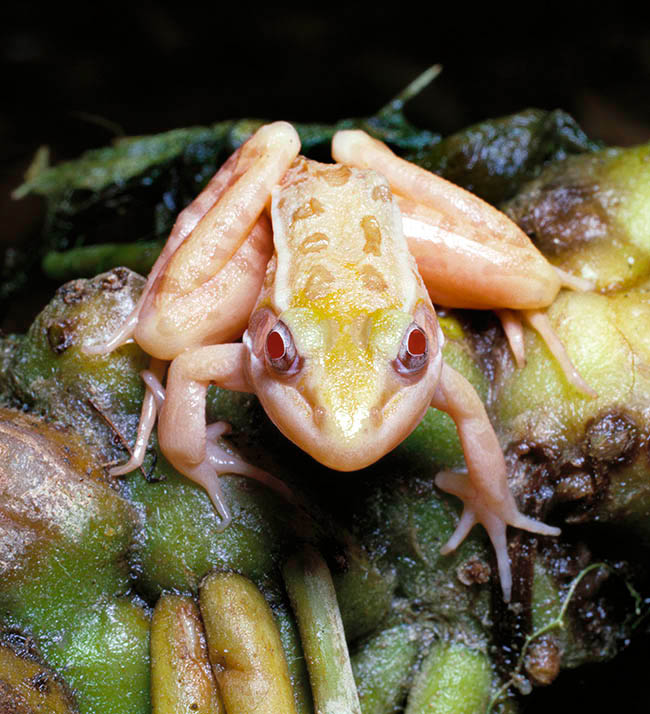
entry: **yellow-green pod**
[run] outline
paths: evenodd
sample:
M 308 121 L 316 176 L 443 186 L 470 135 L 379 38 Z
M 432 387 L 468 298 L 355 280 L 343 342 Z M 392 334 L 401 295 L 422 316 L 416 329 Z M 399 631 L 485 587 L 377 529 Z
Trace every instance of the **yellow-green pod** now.
M 209 657 L 214 669 L 220 692 L 227 711 L 239 714 L 297 714 L 287 665 L 278 630 L 269 606 L 257 587 L 248 579 L 233 573 L 215 573 L 205 578 L 200 591 L 200 607 L 206 631 Z

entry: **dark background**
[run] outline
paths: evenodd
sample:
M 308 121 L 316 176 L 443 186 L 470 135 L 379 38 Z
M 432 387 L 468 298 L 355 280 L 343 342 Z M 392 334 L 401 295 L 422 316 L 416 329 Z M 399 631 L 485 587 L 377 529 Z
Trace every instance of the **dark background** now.
M 528 6 L 526 15 L 482 14 L 460 6 L 457 12 L 409 9 L 400 15 L 397 3 L 370 8 L 362 3 L 344 10 L 257 8 L 246 3 L 232 3 L 229 7 L 186 0 L 175 5 L 146 2 L 89 3 L 69 10 L 65 3 L 15 3 L 0 26 L 3 107 L 0 113 L 2 144 L 11 159 L 45 142 L 62 158 L 108 140 L 115 133 L 148 133 L 184 125 L 242 116 L 324 121 L 372 113 L 426 67 L 441 61 L 445 72 L 412 109 L 414 120 L 446 133 L 478 120 L 533 106 L 567 109 L 590 133 L 613 143 L 632 142 L 650 138 L 650 103 L 647 90 L 650 71 L 650 35 L 647 23 L 637 17 L 617 16 L 610 6 L 601 16 L 595 10 L 576 21 Z
M 278 6 L 262 10 L 248 3 L 212 4 L 181 0 L 176 5 L 145 2 L 76 5 L 15 3 L 0 12 L 0 200 L 4 241 L 16 241 L 39 228 L 40 206 L 36 200 L 12 202 L 8 193 L 19 184 L 37 146 L 49 144 L 52 161 L 72 158 L 85 149 L 105 145 L 115 136 L 150 133 L 177 127 L 242 117 L 331 122 L 344 117 L 371 115 L 428 66 L 439 61 L 445 66 L 442 75 L 409 106 L 407 113 L 414 124 L 447 134 L 482 119 L 507 114 L 530 106 L 567 109 L 591 136 L 611 144 L 628 145 L 650 140 L 650 24 L 637 16 L 629 17 L 608 5 L 600 13 L 591 7 L 583 17 L 571 18 L 548 6 L 526 4 L 519 12 L 496 10 L 497 2 L 480 13 L 459 2 L 457 9 L 426 4 L 416 11 L 410 3 L 326 8 L 305 5 L 292 11 Z M 646 711 L 645 705 L 633 703 L 640 688 L 635 663 L 648 661 L 647 639 L 622 657 L 619 665 L 562 675 L 559 685 L 530 697 L 525 711 L 607 711 L 624 696 L 632 696 L 625 711 Z
M 610 5 L 574 20 L 555 10 L 526 4 L 520 13 L 492 10 L 479 12 L 457 2 L 457 9 L 427 3 L 416 10 L 409 4 L 357 4 L 348 8 L 309 6 L 291 10 L 271 5 L 262 10 L 246 2 L 223 4 L 185 0 L 169 3 L 117 2 L 83 4 L 15 2 L 0 12 L 0 209 L 5 217 L 3 239 L 8 241 L 28 228 L 36 209 L 27 202 L 11 203 L 7 194 L 17 185 L 37 146 L 49 144 L 53 161 L 74 157 L 86 148 L 105 145 L 113 136 L 140 134 L 237 117 L 327 121 L 372 114 L 428 66 L 439 61 L 445 67 L 441 76 L 409 106 L 409 116 L 415 124 L 446 134 L 487 117 L 495 117 L 529 107 L 562 108 L 572 113 L 590 135 L 612 144 L 634 144 L 650 139 L 650 25 L 637 16 L 617 15 Z

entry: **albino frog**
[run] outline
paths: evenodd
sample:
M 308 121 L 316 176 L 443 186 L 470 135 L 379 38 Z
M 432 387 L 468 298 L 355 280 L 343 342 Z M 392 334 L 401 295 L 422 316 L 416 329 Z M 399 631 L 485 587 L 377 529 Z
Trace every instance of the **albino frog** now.
M 360 131 L 341 131 L 333 138 L 332 153 L 338 164 L 321 164 L 299 156 L 300 142 L 294 127 L 281 121 L 262 127 L 231 157 L 192 204 L 181 213 L 163 251 L 150 274 L 143 295 L 127 322 L 107 343 L 85 348 L 95 354 L 106 353 L 133 338 L 153 357 L 151 371 L 142 374 L 149 386 L 132 459 L 113 473 L 130 472 L 142 462 L 148 438 L 159 410 L 158 440 L 165 455 L 178 470 L 204 487 L 226 526 L 231 518 L 219 486 L 219 473 L 243 473 L 285 490 L 278 480 L 232 456 L 217 443 L 227 424 L 205 424 L 205 396 L 210 382 L 231 390 L 255 393 L 279 431 L 320 462 L 339 471 L 356 471 L 378 460 L 411 433 L 430 406 L 446 411 L 457 425 L 468 473 L 438 473 L 435 484 L 463 499 L 463 515 L 443 554 L 456 548 L 477 521 L 485 527 L 494 546 L 505 600 L 510 598 L 511 578 L 506 545 L 507 524 L 545 535 L 557 535 L 559 530 L 521 514 L 508 487 L 503 452 L 478 396 L 469 382 L 442 360 L 443 335 L 431 302 L 457 307 L 528 310 L 528 318 L 544 330 L 547 325 L 538 309 L 549 305 L 568 278 L 552 268 L 521 231 L 502 214 L 469 193 L 395 156 L 387 147 Z M 589 391 L 562 354 L 562 348 L 546 328 L 546 336 L 576 386 Z M 519 358 L 517 321 L 507 312 L 501 314 Z M 171 361 L 165 389 L 160 385 L 167 361 Z

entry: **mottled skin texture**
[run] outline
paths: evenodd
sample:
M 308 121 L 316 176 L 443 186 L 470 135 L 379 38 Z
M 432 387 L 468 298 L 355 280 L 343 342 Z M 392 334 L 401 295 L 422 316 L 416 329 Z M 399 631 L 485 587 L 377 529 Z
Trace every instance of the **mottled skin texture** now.
M 496 549 L 504 597 L 509 598 L 511 582 L 504 530 L 508 524 L 549 535 L 559 531 L 520 514 L 509 490 L 502 451 L 481 402 L 471 385 L 441 359 L 442 336 L 430 297 L 446 304 L 488 308 L 539 308 L 550 303 L 561 285 L 556 274 L 513 223 L 472 195 L 394 156 L 387 148 L 360 132 L 338 132 L 332 150 L 340 164 L 320 164 L 299 156 L 299 138 L 290 125 L 280 122 L 263 127 L 226 163 L 198 198 L 179 217 L 165 249 L 152 271 L 140 303 L 125 326 L 106 343 L 88 350 L 104 354 L 132 337 L 154 357 L 137 446 L 132 459 L 119 472 L 131 471 L 142 457 L 158 408 L 160 444 L 165 454 L 180 471 L 206 488 L 225 525 L 231 517 L 220 493 L 219 473 L 244 473 L 287 492 L 279 481 L 225 452 L 217 443 L 226 426 L 205 424 L 205 396 L 208 384 L 255 393 L 280 431 L 315 458 L 335 470 L 352 471 L 373 463 L 405 438 L 415 428 L 430 405 L 450 413 L 458 428 L 467 464 L 467 474 L 438 473 L 436 484 L 463 499 L 464 513 L 444 553 L 456 547 L 476 521 L 484 524 Z M 171 360 L 165 390 L 160 386 L 167 360 Z M 487 286 L 482 280 L 489 269 L 492 278 Z

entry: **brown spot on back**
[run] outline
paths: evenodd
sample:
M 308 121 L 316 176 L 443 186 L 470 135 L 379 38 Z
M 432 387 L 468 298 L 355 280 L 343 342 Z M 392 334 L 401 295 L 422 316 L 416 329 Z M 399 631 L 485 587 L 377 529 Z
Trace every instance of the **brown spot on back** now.
M 322 214 L 325 210 L 323 205 L 317 198 L 313 197 L 311 199 L 294 211 L 292 218 L 292 223 L 295 223 L 296 221 L 305 219 L 313 216 Z
M 370 265 L 365 265 L 360 271 L 360 276 L 365 289 L 375 292 L 378 292 L 387 290 L 389 286 L 381 273 L 374 267 Z
M 307 237 L 301 244 L 300 249 L 303 252 L 317 252 L 326 249 L 329 243 L 329 237 L 324 233 L 320 232 L 316 232 Z
M 281 185 L 286 186 L 295 183 L 301 183 L 308 178 L 309 169 L 308 160 L 300 154 L 291 165 L 281 181 Z
M 377 256 L 381 256 L 381 232 L 378 221 L 374 216 L 368 215 L 361 219 L 361 227 L 364 233 L 365 239 L 365 243 L 363 248 L 363 252 Z
M 340 164 L 317 171 L 316 175 L 324 179 L 330 186 L 342 186 L 348 181 L 352 173 L 350 168 L 344 165 Z
M 374 187 L 371 194 L 372 199 L 384 202 L 390 202 L 392 199 L 392 193 L 389 187 L 385 184 L 379 184 Z
M 321 265 L 317 265 L 312 270 L 305 286 L 305 296 L 310 300 L 315 300 L 325 296 L 330 291 L 335 279 L 331 272 Z
M 302 173 L 308 171 L 308 161 L 306 157 L 302 155 L 298 155 L 291 164 L 290 169 L 298 171 Z

